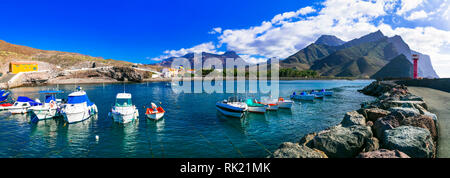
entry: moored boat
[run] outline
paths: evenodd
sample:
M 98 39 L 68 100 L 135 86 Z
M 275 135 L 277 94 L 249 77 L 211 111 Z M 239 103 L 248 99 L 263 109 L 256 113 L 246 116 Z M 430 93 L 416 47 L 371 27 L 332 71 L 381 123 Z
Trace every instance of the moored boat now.
M 296 92 L 294 92 L 293 95 L 290 96 L 292 100 L 293 99 L 308 101 L 314 101 L 315 95 L 306 93 L 307 92 L 302 92 L 298 95 L 297 96 Z
M 132 95 L 129 93 L 119 93 L 116 95 L 116 99 L 115 104 L 112 109 L 111 112 L 112 117 L 115 122 L 122 123 L 127 123 L 132 121 L 137 120 L 137 119 L 139 115 L 138 110 L 135 105 L 132 104 Z
M 286 109 L 291 109 L 294 102 L 295 101 L 289 100 L 287 100 L 282 97 L 279 98 L 277 103 L 279 108 Z
M 279 109 L 277 108 L 279 108 L 277 99 L 267 98 L 263 98 L 260 100 L 262 101 L 258 103 L 263 104 L 266 106 L 266 110 L 271 111 L 275 111 Z
M 36 101 L 24 96 L 19 96 L 18 98 L 12 106 L 6 106 L 4 109 L 8 111 L 12 114 L 23 114 L 28 113 L 28 109 L 33 106 L 38 106 L 43 104 L 38 100 L 36 100 Z
M 77 91 L 73 92 L 74 93 L 69 94 L 67 103 L 62 106 L 61 113 L 63 116 L 65 121 L 70 124 L 86 120 L 93 116 L 98 112 L 97 107 L 95 104 L 90 101 L 85 91 L 83 91 L 81 87 L 77 87 Z
M 29 109 L 38 120 L 43 120 L 53 118 L 59 116 L 60 116 L 59 108 L 61 104 L 60 100 L 56 99 L 56 94 L 58 93 L 62 93 L 62 91 L 42 91 L 39 93 L 47 95 L 45 96 L 45 100 L 43 105 L 42 105 L 30 107 L 30 109 Z
M 146 113 L 147 118 L 155 120 L 159 120 L 160 119 L 164 116 L 165 112 L 165 110 L 160 106 L 158 107 L 155 103 L 151 103 L 152 108 L 147 108 Z
M 248 110 L 248 107 L 246 103 L 239 101 L 235 98 L 229 98 L 229 100 L 224 100 L 216 103 L 216 109 L 222 114 L 226 116 L 232 117 L 239 118 L 243 117 L 245 112 Z
M 247 99 L 246 102 L 248 108 L 248 112 L 257 113 L 264 113 L 266 112 L 266 108 L 265 105 L 257 103 L 257 102 L 252 99 Z
M 324 89 L 323 89 L 319 91 L 314 91 L 314 90 L 310 93 L 313 94 L 320 94 L 326 96 L 332 96 L 333 94 L 333 92 L 331 91 L 327 91 Z

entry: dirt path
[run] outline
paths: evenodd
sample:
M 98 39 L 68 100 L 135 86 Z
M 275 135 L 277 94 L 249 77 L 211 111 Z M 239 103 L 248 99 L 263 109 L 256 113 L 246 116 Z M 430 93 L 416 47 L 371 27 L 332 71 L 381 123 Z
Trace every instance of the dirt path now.
M 412 87 L 408 86 L 408 90 L 413 94 L 423 97 L 428 106 L 430 111 L 436 114 L 438 118 L 438 129 L 439 133 L 438 146 L 437 153 L 438 153 L 437 157 L 442 158 L 450 158 L 450 93 L 442 91 L 429 88 L 417 87 Z

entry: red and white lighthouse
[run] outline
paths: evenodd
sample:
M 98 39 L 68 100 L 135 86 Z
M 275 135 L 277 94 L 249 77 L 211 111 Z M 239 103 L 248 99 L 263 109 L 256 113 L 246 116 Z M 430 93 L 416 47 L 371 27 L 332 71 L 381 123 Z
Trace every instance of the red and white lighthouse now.
M 414 66 L 413 73 L 414 71 L 413 75 L 413 79 L 417 79 L 418 77 L 418 64 L 419 56 L 416 54 L 414 54 L 412 55 L 413 59 L 413 68 Z

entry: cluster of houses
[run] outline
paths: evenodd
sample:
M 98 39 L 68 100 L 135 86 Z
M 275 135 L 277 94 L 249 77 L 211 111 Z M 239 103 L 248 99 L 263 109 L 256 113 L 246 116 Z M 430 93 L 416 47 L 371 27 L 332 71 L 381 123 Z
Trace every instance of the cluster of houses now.
M 178 76 L 184 76 L 186 74 L 194 74 L 195 72 L 195 70 L 193 69 L 183 69 L 185 68 L 181 65 L 175 68 L 163 68 L 161 71 L 162 77 L 165 78 L 170 78 Z

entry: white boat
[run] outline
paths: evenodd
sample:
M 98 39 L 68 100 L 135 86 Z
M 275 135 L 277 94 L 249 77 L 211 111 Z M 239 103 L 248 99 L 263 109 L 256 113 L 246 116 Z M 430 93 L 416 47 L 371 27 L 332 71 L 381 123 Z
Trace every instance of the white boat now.
M 275 111 L 279 109 L 277 108 L 279 108 L 277 99 L 267 98 L 263 98 L 260 100 L 262 101 L 258 103 L 263 104 L 266 106 L 266 110 L 271 111 Z
M 73 92 L 74 93 L 69 94 L 67 103 L 62 106 L 61 113 L 63 116 L 65 121 L 70 124 L 86 120 L 93 116 L 98 112 L 97 107 L 95 104 L 90 101 L 85 91 L 83 91 L 81 87 L 77 87 L 77 91 Z
M 290 96 L 291 99 L 294 99 L 308 101 L 314 101 L 315 95 L 306 93 L 307 92 L 301 92 L 300 96 L 299 94 L 298 96 L 294 91 L 293 95 Z
M 38 106 L 43 104 L 38 100 L 35 101 L 27 97 L 23 96 L 19 96 L 15 103 L 11 106 L 6 106 L 4 109 L 8 111 L 12 114 L 23 114 L 28 113 L 28 109 L 33 106 Z
M 38 120 L 42 120 L 49 119 L 59 116 L 60 116 L 59 109 L 59 108 L 61 104 L 61 100 L 56 99 L 56 94 L 59 93 L 63 93 L 60 91 L 42 91 L 39 93 L 46 94 L 45 100 L 43 105 L 35 106 L 31 107 L 29 110 L 35 115 Z
M 147 118 L 155 120 L 159 120 L 160 119 L 164 116 L 165 112 L 165 110 L 160 106 L 161 107 L 156 107 L 158 106 L 154 103 L 151 103 L 152 107 L 153 108 L 147 108 L 146 114 Z
M 246 103 L 248 108 L 248 112 L 257 113 L 264 113 L 266 112 L 266 108 L 265 105 L 257 103 L 257 101 L 256 100 L 248 99 L 247 99 Z
M 127 123 L 132 121 L 137 120 L 137 119 L 139 115 L 138 109 L 136 109 L 136 106 L 132 104 L 132 95 L 128 93 L 118 93 L 116 97 L 116 101 L 114 106 L 111 111 L 111 114 L 115 122 L 122 123 Z
M 294 102 L 295 101 L 289 100 L 287 100 L 281 97 L 279 98 L 277 103 L 279 108 L 286 109 L 291 109 Z
M 314 90 L 310 93 L 313 94 L 320 94 L 326 96 L 332 96 L 333 94 L 333 92 L 331 91 L 327 91 L 324 89 L 323 89 L 319 91 L 314 91 Z
M 222 114 L 226 116 L 232 117 L 239 118 L 243 117 L 245 112 L 248 110 L 248 107 L 246 103 L 239 101 L 235 98 L 232 97 L 228 99 L 230 100 L 224 100 L 216 103 L 216 109 Z

